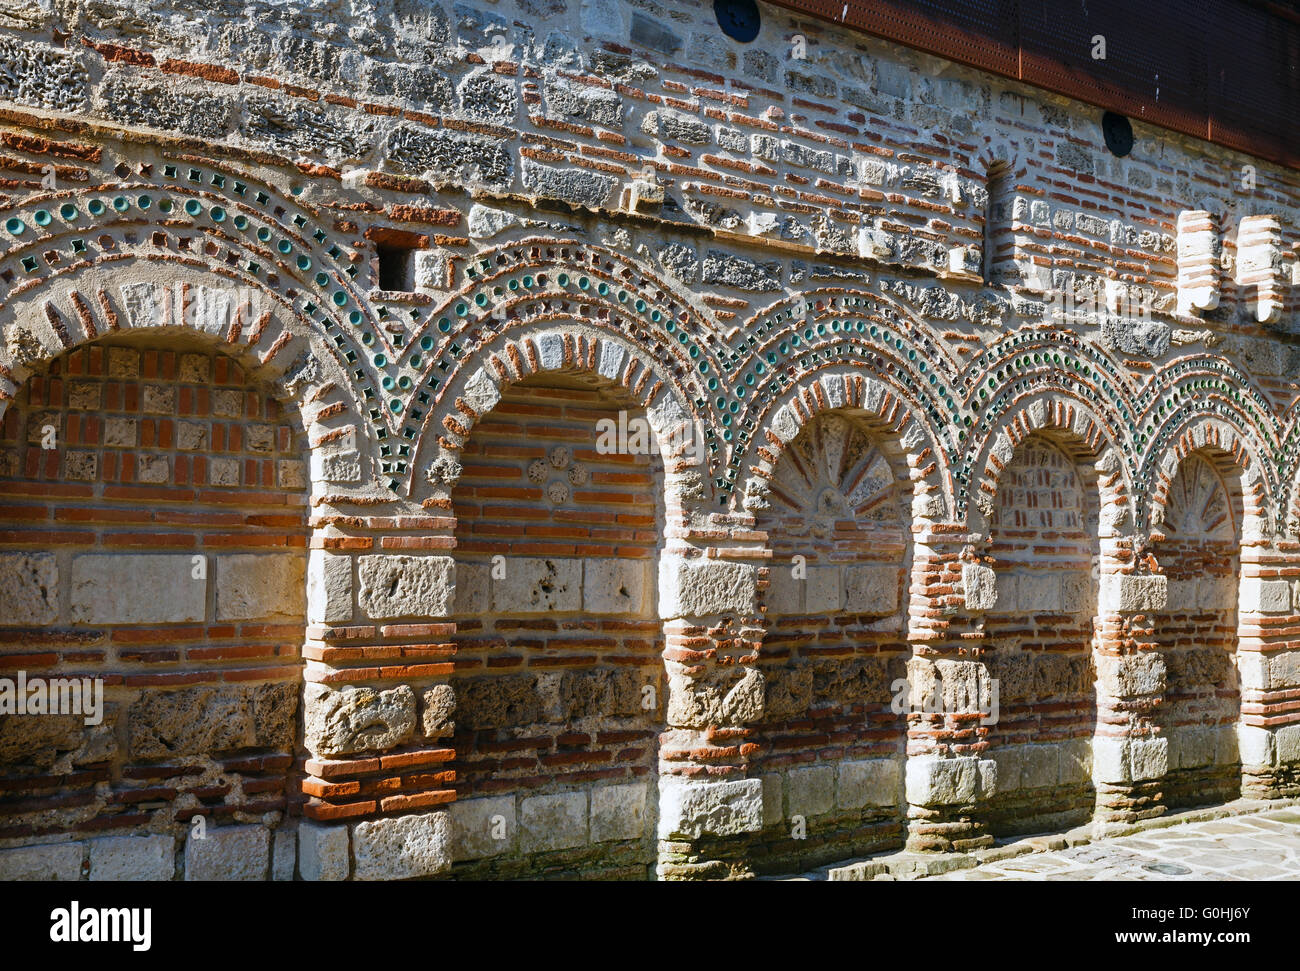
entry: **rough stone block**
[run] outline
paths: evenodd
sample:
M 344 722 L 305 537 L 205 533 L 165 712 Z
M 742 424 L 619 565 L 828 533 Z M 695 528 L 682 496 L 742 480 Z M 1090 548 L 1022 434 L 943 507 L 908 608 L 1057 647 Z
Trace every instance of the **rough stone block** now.
M 1242 612 L 1268 614 L 1285 613 L 1291 609 L 1291 587 L 1285 580 L 1269 580 L 1248 577 L 1242 579 L 1240 586 L 1239 608 Z
M 206 579 L 195 579 L 191 555 L 151 554 L 91 554 L 74 558 L 72 566 L 71 613 L 73 621 L 90 624 L 180 623 L 204 620 L 206 606 Z
M 1018 575 L 1017 609 L 1023 612 L 1060 612 L 1063 608 L 1060 573 L 1048 570 Z
M 142 412 L 156 414 L 170 414 L 175 411 L 176 401 L 176 391 L 175 387 L 155 385 L 146 385 L 143 390 Z
M 590 829 L 592 843 L 616 840 L 639 839 L 646 835 L 646 817 L 647 785 L 643 783 L 601 786 L 591 790 Z
M 457 701 L 454 687 L 449 684 L 441 684 L 428 687 L 421 694 L 420 714 L 421 720 L 421 728 L 425 737 L 432 739 L 449 737 L 454 733 L 455 725 L 454 719 Z
M 450 869 L 452 862 L 450 849 L 451 829 L 449 813 L 445 812 L 415 814 L 358 823 L 351 829 L 355 863 L 355 880 L 395 880 L 438 875 Z
M 997 602 L 997 578 L 994 570 L 981 564 L 963 563 L 962 568 L 963 585 L 967 609 L 971 611 L 985 611 L 993 609 Z
M 1237 661 L 1240 680 L 1240 687 L 1244 690 L 1251 689 L 1262 690 L 1270 687 L 1270 676 L 1268 659 L 1263 654 L 1253 651 L 1239 651 Z
M 1129 749 L 1132 777 L 1133 781 L 1157 780 L 1168 773 L 1168 739 L 1163 737 L 1158 738 L 1136 739 L 1129 740 Z
M 309 683 L 305 691 L 306 706 L 304 732 L 307 746 L 316 754 L 330 756 L 345 755 L 368 751 L 383 751 L 409 740 L 414 732 L 416 720 L 414 692 L 407 684 L 381 691 L 368 687 L 345 687 L 338 691 L 321 684 Z
M 513 850 L 517 844 L 518 830 L 514 795 L 472 799 L 452 802 L 449 808 L 452 826 L 452 851 L 454 860 L 481 859 Z
M 492 611 L 501 614 L 576 612 L 582 608 L 582 583 L 583 561 L 579 559 L 511 557 L 505 560 L 505 576 L 492 581 Z
M 1079 784 L 1087 782 L 1091 778 L 1093 761 L 1092 748 L 1092 740 L 1088 738 L 1077 738 L 1062 742 L 1060 748 L 1060 780 L 1062 784 Z
M 843 568 L 844 592 L 844 611 L 848 613 L 891 614 L 899 610 L 901 583 L 901 570 L 893 566 L 858 565 Z
M 761 777 L 762 787 L 762 825 L 764 829 L 780 824 L 784 817 L 783 807 L 784 797 L 784 777 L 779 773 L 770 773 Z
M 1238 737 L 1235 724 L 1215 726 L 1206 733 L 1214 738 L 1214 747 L 1213 762 L 1218 765 L 1230 765 L 1236 767 L 1242 764 L 1238 747 Z M 1171 758 L 1170 765 L 1174 764 Z
M 209 356 L 202 354 L 181 354 L 178 380 L 183 383 L 206 383 L 210 380 L 211 370 Z
M 980 761 L 972 757 L 944 758 L 933 756 L 920 756 L 908 759 L 906 767 L 906 792 L 909 803 L 922 806 L 967 804 L 973 802 L 980 789 Z
M 54 553 L 1 553 L 0 558 L 0 616 L 7 625 L 47 625 L 55 620 L 58 608 L 58 567 Z
M 271 872 L 271 880 L 278 882 L 294 881 L 297 862 L 297 832 L 281 828 L 273 833 Z
M 305 602 L 304 579 L 305 564 L 303 556 L 292 554 L 235 554 L 216 557 L 216 579 L 217 589 L 216 611 L 218 620 L 243 620 L 304 615 Z
M 108 374 L 110 378 L 122 380 L 131 380 L 140 377 L 140 353 L 132 348 L 113 347 L 108 349 Z
M 1099 601 L 1099 608 L 1108 612 L 1135 612 L 1148 613 L 1162 611 L 1166 608 L 1168 578 L 1162 575 L 1140 575 L 1108 574 L 1102 580 Z
M 1199 597 L 1198 587 L 1200 582 L 1196 579 L 1188 580 L 1170 580 L 1168 584 L 1165 611 L 1172 613 L 1184 613 L 1192 611 L 1204 603 Z
M 679 727 L 706 728 L 710 726 L 749 724 L 761 718 L 764 711 L 766 688 L 766 678 L 759 670 L 748 666 L 740 667 L 733 666 L 719 676 L 704 678 L 693 678 L 674 672 L 669 675 L 668 722 Z
M 529 159 L 524 159 L 523 172 L 523 186 L 536 196 L 559 200 L 581 206 L 596 207 L 605 203 L 616 182 L 610 177 L 575 169 L 560 169 L 538 164 Z
M 462 400 L 475 414 L 482 416 L 491 411 L 501 399 L 501 393 L 497 383 L 485 370 L 480 368 L 467 379 L 461 394 Z
M 1168 735 L 1168 762 L 1170 768 L 1196 768 L 1209 765 L 1214 762 L 1217 745 L 1217 734 L 1211 729 L 1181 728 Z
M 1274 747 L 1278 764 L 1290 764 L 1300 761 L 1300 725 L 1287 725 L 1276 730 Z
M 1300 685 L 1300 650 L 1293 649 L 1274 655 L 1267 660 L 1267 670 L 1268 674 L 1267 687 L 1276 689 L 1283 688 L 1290 688 Z
M 240 686 L 200 686 L 190 688 L 148 691 L 130 705 L 127 712 L 127 722 L 129 749 L 133 759 L 152 759 L 216 753 L 255 745 L 257 741 L 254 707 L 250 693 Z
M 1061 574 L 1061 587 L 1062 609 L 1068 613 L 1093 612 L 1093 584 L 1091 576 L 1086 572 L 1074 571 Z
M 994 795 L 997 791 L 998 786 L 997 771 L 997 763 L 991 759 L 977 761 L 977 795 L 981 798 L 986 799 Z
M 584 791 L 532 796 L 523 800 L 520 811 L 521 819 L 521 848 L 526 852 L 542 852 L 569 848 L 584 845 L 588 840 L 588 818 L 587 795 Z
M 1097 656 L 1096 663 L 1099 689 L 1104 695 L 1115 698 L 1149 695 L 1164 692 L 1166 684 L 1166 667 L 1164 658 L 1155 651 L 1138 654 L 1121 656 Z
M 1239 723 L 1236 727 L 1239 753 L 1243 766 L 1254 766 L 1258 767 L 1275 765 L 1276 750 L 1274 733 L 1268 729 Z
M 900 785 L 902 776 L 899 763 L 892 759 L 868 759 L 842 762 L 839 766 L 836 804 L 840 809 L 853 810 L 865 807 L 888 807 L 898 805 Z
M 1003 613 L 1014 612 L 1018 610 L 1019 596 L 1019 576 L 1014 573 L 997 573 L 996 590 L 996 601 L 992 610 Z
M 90 881 L 168 881 L 173 879 L 175 866 L 175 838 L 168 835 L 105 837 L 89 841 Z
M 138 442 L 138 419 L 119 417 L 105 418 L 103 443 L 107 446 L 120 447 L 135 447 Z
M 1013 745 L 995 748 L 989 752 L 997 767 L 997 772 L 999 791 L 1009 792 L 1022 788 L 1023 746 Z
M 455 561 L 449 557 L 433 556 L 371 555 L 358 558 L 359 593 L 358 598 L 361 609 L 372 619 L 392 619 L 405 617 L 442 618 L 450 615 L 455 581 Z
M 659 835 L 661 839 L 687 838 L 694 839 L 704 835 L 731 836 L 759 831 L 763 824 L 763 784 L 760 778 L 709 783 L 666 776 L 660 778 L 660 804 Z
M 1022 759 L 1020 783 L 1022 788 L 1036 788 L 1054 786 L 1058 783 L 1060 774 L 1059 767 L 1060 751 L 1057 745 L 1024 745 L 1021 754 Z
M 584 560 L 583 565 L 582 593 L 584 614 L 642 615 L 646 610 L 651 582 L 651 562 L 647 560 L 601 558 Z
M 774 292 L 781 288 L 781 265 L 779 261 L 756 262 L 738 257 L 721 250 L 708 250 L 703 263 L 703 282 L 736 289 L 752 293 Z
M 0 881 L 74 881 L 80 878 L 84 846 L 80 843 L 60 843 L 31 846 L 0 850 Z
M 352 558 L 345 555 L 336 555 L 323 550 L 311 550 L 307 570 L 307 620 L 314 624 L 346 622 L 353 617 L 353 591 Z
M 1239 585 L 1239 577 L 1233 574 L 1219 577 L 1202 577 L 1198 584 L 1196 606 L 1201 608 L 1236 609 L 1238 605 Z M 1292 603 L 1296 602 L 1293 596 Z
M 735 613 L 752 616 L 756 611 L 757 579 L 756 568 L 750 564 L 708 560 L 687 560 L 673 555 L 661 558 L 659 573 L 661 597 L 659 607 L 661 618 L 666 619 L 685 617 L 705 617 L 718 614 Z
M 209 459 L 208 470 L 208 478 L 209 484 L 214 486 L 233 487 L 240 485 L 240 463 L 238 459 L 230 458 L 214 458 Z
M 84 410 L 98 410 L 101 406 L 101 399 L 102 385 L 96 382 L 72 382 L 69 387 L 68 394 L 68 406 L 73 409 Z
M 1121 784 L 1131 782 L 1132 776 L 1128 753 L 1127 740 L 1120 738 L 1100 737 L 1094 739 L 1092 748 L 1093 752 L 1093 771 L 1097 781 L 1112 784 Z
M 465 617 L 476 616 L 487 612 L 491 604 L 491 568 L 488 563 L 458 561 L 456 567 L 456 579 L 454 599 L 454 615 Z
M 802 581 L 804 585 L 804 602 L 803 611 L 810 614 L 833 613 L 840 611 L 843 603 L 841 574 L 839 566 L 815 566 L 807 568 L 806 576 Z
M 351 866 L 349 855 L 350 840 L 348 827 L 344 825 L 329 826 L 307 821 L 301 824 L 298 831 L 299 858 L 298 867 L 303 881 L 342 881 L 348 878 Z
M 803 611 L 804 580 L 794 578 L 789 564 L 772 564 L 769 575 L 769 585 L 763 599 L 767 607 L 767 616 L 771 618 L 796 615 Z
M 208 827 L 203 838 L 197 838 L 192 835 L 186 841 L 184 859 L 186 881 L 223 881 L 266 880 L 268 875 L 270 848 L 270 831 L 261 824 L 229 827 Z
M 788 805 L 790 818 L 797 815 L 806 817 L 820 815 L 830 811 L 834 807 L 835 769 L 829 765 L 819 765 L 802 768 L 791 769 L 787 774 L 788 788 Z

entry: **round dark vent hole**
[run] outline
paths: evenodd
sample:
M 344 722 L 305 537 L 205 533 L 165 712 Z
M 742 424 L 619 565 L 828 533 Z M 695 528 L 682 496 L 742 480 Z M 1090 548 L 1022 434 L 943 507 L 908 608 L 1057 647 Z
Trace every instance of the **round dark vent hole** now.
M 1132 149 L 1134 138 L 1131 123 L 1125 116 L 1109 111 L 1104 113 L 1102 120 L 1102 128 L 1106 146 L 1112 154 L 1118 157 L 1126 157 Z
M 726 35 L 740 42 L 747 43 L 753 41 L 758 35 L 761 24 L 760 13 L 754 0 L 714 0 L 714 10 L 719 26 Z

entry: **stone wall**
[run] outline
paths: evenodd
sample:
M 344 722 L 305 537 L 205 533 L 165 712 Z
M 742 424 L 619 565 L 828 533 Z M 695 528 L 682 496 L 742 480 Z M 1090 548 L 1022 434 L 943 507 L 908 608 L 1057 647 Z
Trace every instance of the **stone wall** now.
M 753 766 L 764 784 L 764 836 L 770 858 L 763 867 L 789 871 L 895 844 L 902 838 L 902 771 L 907 720 L 892 708 L 894 681 L 907 676 L 905 589 L 911 565 L 911 517 L 905 461 L 886 433 L 857 417 L 830 413 L 810 421 L 782 456 L 771 479 L 771 506 L 757 516 L 756 527 L 767 534 L 772 552 L 767 590 L 761 599 L 768 625 L 758 666 L 765 683 Z
M 1241 708 L 1241 685 L 1236 663 L 1242 510 L 1239 479 L 1228 457 L 1211 453 L 1193 456 L 1181 464 L 1172 484 L 1163 522 L 1152 548 L 1169 582 L 1164 614 L 1154 628 L 1164 661 L 1165 703 L 1158 714 L 1162 732 L 1169 739 L 1168 778 L 1165 783 L 1171 806 L 1234 796 L 1240 787 L 1240 759 L 1235 727 Z
M 144 874 L 318 879 L 551 875 L 742 877 L 900 845 L 936 850 L 978 846 L 1003 833 L 1093 819 L 1102 831 L 1195 802 L 1300 796 L 1296 254 L 1300 202 L 1292 171 L 1139 123 L 1125 158 L 1105 149 L 1097 110 L 765 5 L 756 41 L 730 40 L 706 3 L 501 0 L 493 5 L 402 0 L 235 8 L 58 0 L 0 10 L 0 509 L 0 672 L 104 674 L 118 748 L 91 749 L 45 716 L 0 715 L 0 875 Z M 164 729 L 178 703 L 188 713 L 185 761 L 131 748 L 132 705 Z M 210 549 L 202 604 L 177 564 Z M 650 441 L 601 449 L 601 418 Z M 54 414 L 52 449 L 29 439 Z
M 655 560 L 661 536 L 662 473 L 658 454 L 627 452 L 602 452 L 598 428 L 636 427 L 645 418 L 609 389 L 551 387 L 534 379 L 512 386 L 474 431 L 462 452 L 463 473 L 451 493 L 457 524 L 455 737 L 458 800 L 451 812 L 461 842 L 456 857 L 479 862 L 462 868 L 466 875 L 493 877 L 561 872 L 646 878 L 655 863 L 653 783 L 664 694 L 662 626 L 655 613 Z
M 141 851 L 170 877 L 173 845 L 200 818 L 206 826 L 282 819 L 298 788 L 291 772 L 298 736 L 307 531 L 302 433 L 229 357 L 209 349 L 155 351 L 110 339 L 70 352 L 31 377 L 4 416 L 0 437 L 0 609 L 5 619 L 3 670 L 6 677 L 98 677 L 105 683 L 99 722 L 71 714 L 0 715 L 0 776 L 6 801 L 1 838 L 19 842 L 67 832 L 153 834 Z

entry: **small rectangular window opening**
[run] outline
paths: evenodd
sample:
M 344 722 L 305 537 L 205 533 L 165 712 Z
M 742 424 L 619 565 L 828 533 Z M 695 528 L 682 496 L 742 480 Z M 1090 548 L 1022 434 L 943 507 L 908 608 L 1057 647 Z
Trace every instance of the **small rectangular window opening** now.
M 416 253 L 430 247 L 431 239 L 427 234 L 409 230 L 382 226 L 373 226 L 365 231 L 365 238 L 375 245 L 376 261 L 376 283 L 379 289 L 392 292 L 412 292 L 416 290 Z
M 377 245 L 380 289 L 387 291 L 408 292 L 415 290 L 414 270 L 416 248 L 397 245 Z

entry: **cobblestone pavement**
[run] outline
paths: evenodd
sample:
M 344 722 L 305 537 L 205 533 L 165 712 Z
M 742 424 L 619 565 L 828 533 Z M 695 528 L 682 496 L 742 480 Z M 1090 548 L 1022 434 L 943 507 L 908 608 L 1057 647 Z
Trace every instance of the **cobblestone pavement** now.
M 1287 809 L 1177 825 L 1055 851 L 1031 854 L 922 878 L 940 880 L 1300 880 L 1300 808 Z

